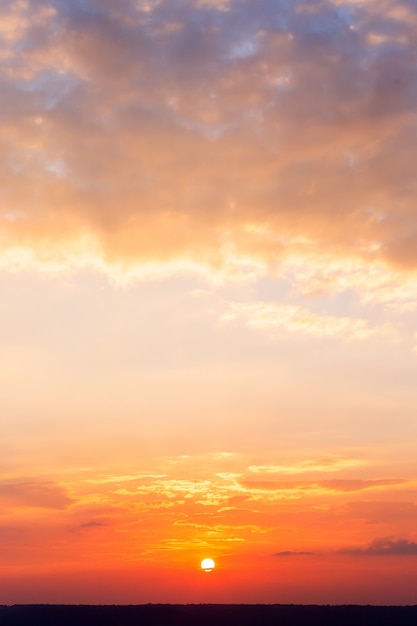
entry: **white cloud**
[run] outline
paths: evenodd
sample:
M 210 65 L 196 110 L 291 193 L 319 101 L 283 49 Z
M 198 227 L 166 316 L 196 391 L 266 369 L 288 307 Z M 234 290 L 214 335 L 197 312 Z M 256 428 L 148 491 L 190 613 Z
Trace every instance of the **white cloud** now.
M 319 315 L 310 311 L 304 307 L 265 302 L 254 302 L 250 303 L 233 303 L 225 317 L 225 321 L 231 321 L 235 318 L 244 320 L 248 327 L 272 332 L 277 331 L 293 334 L 299 334 L 322 338 L 335 338 L 347 341 L 363 341 L 373 336 L 393 332 L 387 327 L 372 327 L 367 320 L 348 317 L 340 317 L 329 315 Z

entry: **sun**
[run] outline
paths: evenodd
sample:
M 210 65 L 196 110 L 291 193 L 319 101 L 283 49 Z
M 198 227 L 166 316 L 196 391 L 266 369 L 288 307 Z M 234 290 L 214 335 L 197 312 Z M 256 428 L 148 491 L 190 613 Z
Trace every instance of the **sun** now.
M 201 569 L 206 572 L 212 572 L 215 567 L 215 562 L 210 558 L 206 558 L 201 561 Z

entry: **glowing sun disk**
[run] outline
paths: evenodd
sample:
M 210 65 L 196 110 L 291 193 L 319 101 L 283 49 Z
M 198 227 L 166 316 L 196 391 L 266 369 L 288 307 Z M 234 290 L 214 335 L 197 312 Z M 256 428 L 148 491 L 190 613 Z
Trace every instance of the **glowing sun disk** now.
M 206 558 L 201 561 L 201 569 L 205 571 L 206 572 L 211 572 L 215 567 L 215 562 L 210 558 Z

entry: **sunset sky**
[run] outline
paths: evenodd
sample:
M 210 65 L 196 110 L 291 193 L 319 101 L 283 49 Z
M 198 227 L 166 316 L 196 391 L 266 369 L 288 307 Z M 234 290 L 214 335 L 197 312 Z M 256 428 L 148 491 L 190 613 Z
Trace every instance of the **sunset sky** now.
M 0 12 L 0 603 L 79 603 L 216 602 L 417 604 L 417 2 L 406 0 L 2 0 Z M 201 572 L 199 563 L 208 556 L 218 565 L 212 573 Z

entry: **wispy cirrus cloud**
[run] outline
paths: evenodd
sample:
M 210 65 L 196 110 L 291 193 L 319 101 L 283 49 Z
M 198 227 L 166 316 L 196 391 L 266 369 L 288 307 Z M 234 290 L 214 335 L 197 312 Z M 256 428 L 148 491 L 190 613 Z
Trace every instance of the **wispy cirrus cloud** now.
M 281 273 L 293 286 L 295 291 L 307 297 L 327 295 L 334 296 L 348 292 L 357 292 L 363 304 L 368 305 L 382 304 L 388 311 L 401 313 L 415 310 L 417 297 L 416 277 L 413 272 L 405 274 L 401 271 L 385 263 L 381 263 L 356 257 L 342 259 L 324 251 L 320 254 L 312 254 L 304 253 L 298 257 L 294 255 L 282 262 Z
M 352 479 L 305 481 L 289 480 L 255 480 L 243 478 L 239 483 L 248 490 L 273 492 L 297 496 L 306 495 L 357 492 L 368 490 L 375 490 L 393 488 L 397 486 L 404 485 L 407 481 L 403 479 L 372 479 L 366 480 Z
M 367 520 L 369 523 L 394 522 L 397 524 L 401 520 L 409 520 L 414 524 L 417 520 L 417 503 L 410 501 L 387 500 L 385 501 L 357 501 L 346 503 L 342 509 L 342 513 L 351 518 Z
M 336 472 L 344 470 L 356 468 L 364 465 L 365 461 L 360 459 L 348 458 L 329 457 L 320 459 L 303 461 L 296 463 L 291 463 L 279 465 L 252 465 L 248 467 L 249 471 L 253 473 L 272 474 L 302 474 L 310 472 Z
M 350 493 L 388 491 L 404 487 L 408 481 L 402 478 L 372 479 L 314 479 L 300 476 L 296 478 L 287 473 L 285 479 L 253 479 L 253 473 L 220 472 L 214 475 L 209 473 L 205 479 L 178 478 L 174 475 L 147 480 L 143 479 L 135 481 L 108 483 L 106 489 L 107 499 L 123 502 L 123 506 L 133 506 L 142 511 L 151 511 L 160 509 L 173 510 L 191 507 L 215 507 L 223 515 L 237 507 L 246 506 L 249 501 L 256 501 L 267 506 L 272 502 L 283 500 L 288 501 L 320 497 L 331 498 Z
M 321 481 L 319 485 L 330 490 L 345 492 L 351 492 L 373 489 L 381 489 L 398 486 L 402 486 L 408 482 L 406 479 L 396 478 L 390 479 L 379 479 L 359 480 L 361 479 L 329 480 Z
M 349 317 L 341 317 L 315 313 L 302 306 L 296 306 L 266 302 L 251 302 L 249 303 L 233 303 L 230 307 L 230 313 L 225 313 L 223 320 L 230 321 L 237 319 L 243 319 L 248 327 L 271 332 L 282 332 L 320 338 L 334 338 L 346 341 L 364 341 L 374 336 L 395 334 L 395 330 L 386 326 L 374 327 L 365 319 L 357 319 Z

